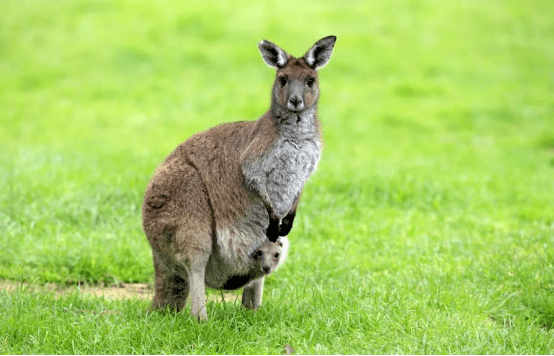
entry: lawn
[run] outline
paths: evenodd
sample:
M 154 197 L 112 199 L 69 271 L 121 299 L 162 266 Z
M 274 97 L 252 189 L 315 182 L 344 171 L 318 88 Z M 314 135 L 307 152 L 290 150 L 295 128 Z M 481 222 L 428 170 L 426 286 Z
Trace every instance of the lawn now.
M 299 57 L 319 38 L 333 34 L 338 38 L 330 63 L 320 71 L 319 117 L 323 124 L 325 147 L 319 168 L 306 185 L 290 240 L 292 245 L 286 264 L 267 280 L 262 308 L 254 314 L 233 301 L 208 303 L 209 323 L 198 324 L 187 314 L 147 313 L 149 301 L 92 297 L 76 291 L 62 296 L 25 287 L 0 293 L 0 353 L 105 354 L 166 353 L 283 354 L 288 343 L 300 354 L 444 354 L 551 354 L 554 349 L 554 18 L 554 2 L 401 0 L 306 3 L 286 0 L 271 4 L 241 1 L 209 3 L 130 1 L 25 1 L 2 1 L 0 19 L 0 280 L 66 285 L 153 282 L 151 251 L 142 231 L 140 215 L 143 192 L 156 166 L 181 142 L 194 133 L 224 122 L 256 119 L 268 109 L 274 72 L 261 59 L 256 43 L 266 38 Z

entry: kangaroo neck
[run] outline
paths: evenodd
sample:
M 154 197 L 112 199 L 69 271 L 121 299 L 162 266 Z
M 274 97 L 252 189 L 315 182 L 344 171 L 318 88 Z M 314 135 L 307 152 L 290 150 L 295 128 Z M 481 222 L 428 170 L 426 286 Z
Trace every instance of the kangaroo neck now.
M 272 117 L 279 132 L 279 137 L 284 138 L 298 139 L 305 138 L 311 138 L 317 135 L 317 129 L 318 125 L 316 111 L 316 106 L 307 108 L 300 112 L 293 112 L 279 105 L 272 105 L 270 111 Z

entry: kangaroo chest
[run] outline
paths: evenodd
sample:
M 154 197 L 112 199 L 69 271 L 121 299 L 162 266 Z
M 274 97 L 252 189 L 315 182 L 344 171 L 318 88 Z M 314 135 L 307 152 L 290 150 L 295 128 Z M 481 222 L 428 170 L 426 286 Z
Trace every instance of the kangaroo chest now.
M 316 168 L 320 158 L 321 150 L 321 143 L 315 137 L 299 140 L 291 139 L 286 138 L 280 138 L 266 157 L 263 166 L 266 167 L 266 189 L 270 197 L 273 206 L 276 212 L 281 218 L 285 216 L 291 208 L 296 198 L 301 192 L 305 183 L 309 177 Z
M 283 218 L 291 209 L 296 199 L 301 192 L 306 181 L 316 168 L 320 158 L 322 146 L 313 118 L 307 118 L 300 123 L 296 123 L 294 127 L 281 128 L 279 135 L 264 154 L 248 168 L 260 179 L 260 183 L 264 184 L 274 210 L 279 217 Z M 214 288 L 227 288 L 231 289 L 245 282 L 244 277 L 252 267 L 250 254 L 267 239 L 265 232 L 269 222 L 267 211 L 262 202 L 258 199 L 244 211 L 240 215 L 232 224 L 216 224 L 217 243 L 214 247 L 206 272 L 206 284 Z

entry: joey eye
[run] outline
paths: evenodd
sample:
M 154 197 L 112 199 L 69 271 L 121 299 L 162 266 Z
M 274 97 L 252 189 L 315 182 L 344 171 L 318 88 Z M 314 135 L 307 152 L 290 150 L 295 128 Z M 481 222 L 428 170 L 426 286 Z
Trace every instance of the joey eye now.
M 279 82 L 282 88 L 283 87 L 287 84 L 287 78 L 283 76 L 282 76 L 280 77 L 279 78 Z
M 261 257 L 263 253 L 261 252 L 263 251 L 259 250 L 257 252 L 257 256 L 260 257 Z
M 306 84 L 309 86 L 307 87 L 312 87 L 315 82 L 315 78 L 311 77 L 309 79 L 308 77 Z
M 278 258 L 280 254 L 279 253 L 275 253 L 274 256 L 276 258 Z

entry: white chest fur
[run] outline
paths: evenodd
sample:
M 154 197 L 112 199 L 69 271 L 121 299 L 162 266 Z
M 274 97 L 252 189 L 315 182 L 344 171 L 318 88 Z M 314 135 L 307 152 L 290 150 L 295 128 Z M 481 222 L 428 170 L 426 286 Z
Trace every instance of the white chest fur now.
M 289 212 L 296 198 L 302 190 L 305 183 L 309 177 L 316 168 L 320 158 L 321 148 L 321 143 L 316 140 L 313 136 L 299 140 L 285 136 L 279 139 L 271 151 L 266 157 L 266 163 L 263 165 L 266 169 L 266 188 L 271 200 L 274 210 L 281 219 Z

